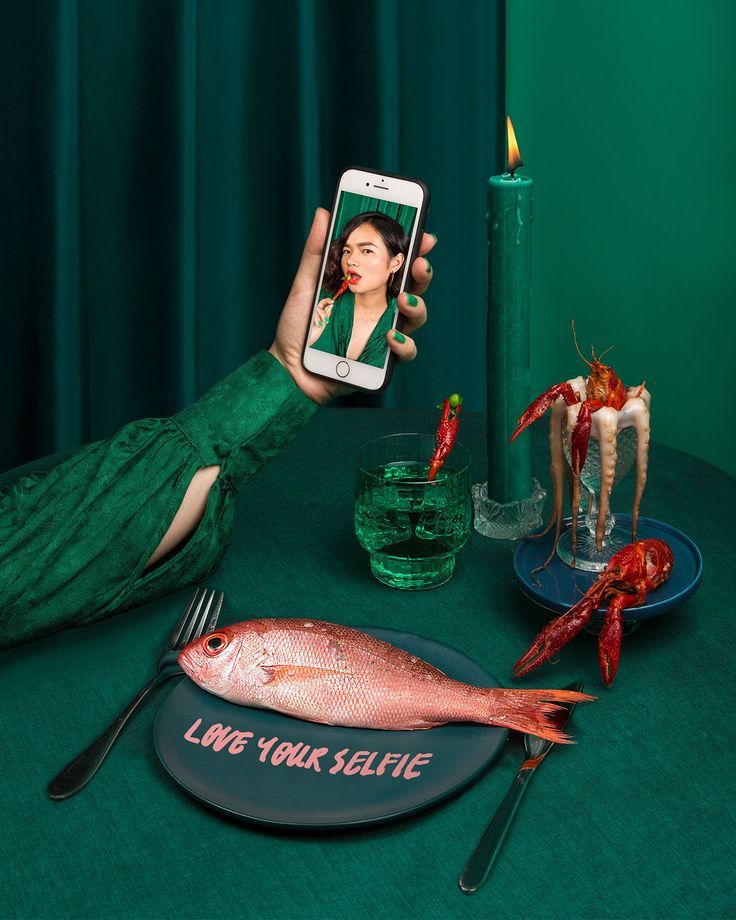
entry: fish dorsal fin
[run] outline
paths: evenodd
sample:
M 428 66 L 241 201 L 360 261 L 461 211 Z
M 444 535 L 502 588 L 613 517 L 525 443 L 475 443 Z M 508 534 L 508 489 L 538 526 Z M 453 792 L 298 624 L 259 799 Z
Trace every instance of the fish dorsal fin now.
M 295 682 L 307 680 L 319 680 L 338 674 L 342 674 L 346 672 L 333 669 L 283 664 L 261 664 L 260 669 L 262 676 L 262 683 L 269 684 L 278 681 L 284 681 Z

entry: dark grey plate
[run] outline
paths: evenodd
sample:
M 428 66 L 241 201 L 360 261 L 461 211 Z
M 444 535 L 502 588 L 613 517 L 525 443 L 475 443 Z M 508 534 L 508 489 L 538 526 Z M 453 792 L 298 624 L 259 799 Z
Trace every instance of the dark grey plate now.
M 507 737 L 507 730 L 493 726 L 454 724 L 422 731 L 385 731 L 328 726 L 300 720 L 276 712 L 235 705 L 205 692 L 186 677 L 173 689 L 160 708 L 154 726 L 154 743 L 163 765 L 181 787 L 204 804 L 230 816 L 264 825 L 296 829 L 331 829 L 364 826 L 396 819 L 424 809 L 451 795 L 476 779 L 499 753 Z M 392 630 L 366 628 L 362 630 L 422 658 L 454 678 L 481 686 L 498 687 L 498 681 L 462 652 L 429 639 Z M 310 745 L 304 761 L 318 748 L 328 748 L 316 761 L 321 770 L 288 764 L 288 758 L 275 765 L 271 759 L 281 742 Z M 229 744 L 219 750 L 202 744 L 207 729 L 216 724 L 234 731 L 254 733 L 239 753 L 229 753 Z M 392 761 L 379 776 L 377 770 L 386 753 L 409 755 L 402 772 L 396 777 L 391 774 L 400 764 Z M 369 752 L 357 762 L 366 773 L 345 774 L 345 768 L 355 752 Z M 416 777 L 405 778 L 406 769 L 417 754 L 432 755 L 415 766 Z M 262 763 L 259 739 L 278 738 Z M 340 766 L 339 753 L 342 757 L 342 769 L 330 774 L 330 769 Z M 297 761 L 304 747 L 293 752 Z

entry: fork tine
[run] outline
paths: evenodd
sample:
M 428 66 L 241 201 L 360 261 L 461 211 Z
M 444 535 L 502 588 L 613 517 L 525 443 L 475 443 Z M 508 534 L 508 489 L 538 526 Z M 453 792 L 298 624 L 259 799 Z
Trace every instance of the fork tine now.
M 204 589 L 202 601 L 197 608 L 195 615 L 192 616 L 185 631 L 178 644 L 177 648 L 184 648 L 191 641 L 197 638 L 201 635 L 201 631 L 209 615 L 216 591 L 212 590 L 207 598 L 208 589 Z M 202 607 L 206 597 L 207 601 L 202 612 Z
M 189 641 L 192 641 L 201 637 L 205 633 L 206 629 L 205 625 L 208 621 L 217 593 L 213 588 L 212 590 L 207 605 L 190 638 Z
M 167 642 L 167 647 L 172 649 L 176 647 L 186 624 L 199 598 L 199 604 L 201 607 L 200 591 L 204 590 L 197 586 L 189 603 L 186 607 L 179 620 L 172 631 Z
M 224 600 L 224 592 L 220 591 L 214 610 L 206 626 L 200 635 L 205 635 L 211 633 L 216 627 Z
M 199 591 L 200 591 L 199 600 L 190 612 L 189 617 L 183 625 L 172 648 L 183 648 L 189 641 L 194 625 L 199 617 L 207 596 L 207 588 L 200 586 Z

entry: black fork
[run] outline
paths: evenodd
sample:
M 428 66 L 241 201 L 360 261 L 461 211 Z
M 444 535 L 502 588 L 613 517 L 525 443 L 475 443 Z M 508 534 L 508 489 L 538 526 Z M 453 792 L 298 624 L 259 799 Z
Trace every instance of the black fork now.
M 82 789 L 96 773 L 128 721 L 152 690 L 168 679 L 182 673 L 177 663 L 178 654 L 187 644 L 214 630 L 218 620 L 224 597 L 223 593 L 198 587 L 170 635 L 165 648 L 158 659 L 156 673 L 103 733 L 63 769 L 48 785 L 47 793 L 51 799 L 58 800 L 68 798 Z

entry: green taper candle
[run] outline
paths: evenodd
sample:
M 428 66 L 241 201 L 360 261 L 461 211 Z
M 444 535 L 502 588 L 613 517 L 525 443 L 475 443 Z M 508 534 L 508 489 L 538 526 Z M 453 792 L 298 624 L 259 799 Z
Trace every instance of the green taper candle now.
M 530 347 L 531 255 L 533 196 L 533 184 L 531 178 L 513 173 L 521 164 L 511 123 L 508 119 L 509 172 L 489 179 L 487 221 L 489 257 L 488 270 L 487 382 L 488 497 L 500 503 L 524 500 L 531 495 L 531 455 L 529 437 L 508 444 L 518 418 L 530 402 L 529 381 Z

